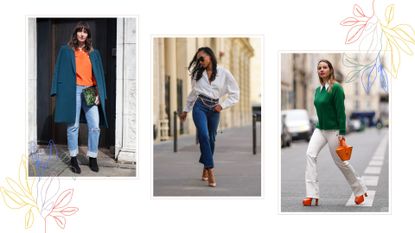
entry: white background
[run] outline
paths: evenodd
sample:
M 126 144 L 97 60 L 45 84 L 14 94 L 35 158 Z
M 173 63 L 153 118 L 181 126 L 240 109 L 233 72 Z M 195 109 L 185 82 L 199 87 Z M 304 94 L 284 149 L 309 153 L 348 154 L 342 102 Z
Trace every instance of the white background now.
M 279 62 L 278 51 L 283 50 L 352 50 L 358 47 L 344 45 L 347 29 L 339 25 L 341 20 L 352 15 L 353 4 L 359 3 L 367 14 L 371 14 L 371 0 L 347 1 L 317 0 L 313 1 L 245 1 L 217 0 L 203 1 L 116 1 L 8 1 L 3 3 L 0 12 L 1 75 L 0 96 L 1 104 L 0 137 L 0 185 L 5 185 L 5 177 L 17 177 L 18 163 L 26 148 L 25 128 L 26 118 L 24 87 L 26 83 L 25 60 L 26 16 L 139 16 L 139 55 L 138 132 L 139 178 L 126 180 L 120 179 L 87 179 L 62 181 L 63 187 L 74 187 L 75 191 L 72 204 L 81 208 L 78 213 L 67 218 L 66 230 L 61 230 L 51 219 L 48 225 L 48 232 L 276 232 L 280 231 L 299 232 L 389 232 L 398 227 L 405 230 L 414 229 L 412 221 L 415 204 L 413 200 L 414 188 L 413 166 L 415 158 L 412 139 L 414 124 L 413 99 L 414 79 L 413 75 L 414 57 L 403 56 L 398 79 L 392 80 L 390 103 L 392 119 L 391 124 L 391 214 L 303 215 L 279 215 L 279 173 L 278 166 L 280 153 L 278 144 L 279 100 Z M 263 115 L 263 197 L 255 199 L 208 198 L 204 199 L 155 199 L 151 197 L 152 134 L 151 35 L 263 35 L 264 40 Z M 24 229 L 24 211 L 8 209 L 0 200 L 0 232 L 43 232 L 43 224 L 37 215 L 33 226 L 29 231 Z M 377 16 L 383 19 L 386 6 L 395 2 L 395 22 L 415 25 L 412 4 L 408 1 L 377 0 L 376 5 Z

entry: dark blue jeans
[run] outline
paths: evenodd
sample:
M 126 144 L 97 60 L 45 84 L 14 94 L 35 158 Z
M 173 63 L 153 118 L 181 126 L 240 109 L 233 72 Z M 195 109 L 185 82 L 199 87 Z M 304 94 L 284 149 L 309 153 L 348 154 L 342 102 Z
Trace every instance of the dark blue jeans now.
M 214 163 L 213 158 L 215 146 L 215 139 L 220 118 L 220 113 L 213 110 L 213 107 L 209 107 L 203 104 L 203 102 L 199 99 L 197 99 L 194 105 L 193 110 L 193 120 L 197 129 L 198 137 L 200 148 L 201 154 L 199 162 L 204 164 L 204 168 L 214 168 Z

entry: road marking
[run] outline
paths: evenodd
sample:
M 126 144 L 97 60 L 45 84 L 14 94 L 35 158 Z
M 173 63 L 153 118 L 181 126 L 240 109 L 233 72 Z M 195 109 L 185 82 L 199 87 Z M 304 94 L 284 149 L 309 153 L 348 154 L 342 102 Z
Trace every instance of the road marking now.
M 370 161 L 383 161 L 384 160 L 384 156 L 376 156 L 372 157 L 372 160 Z
M 346 206 L 366 207 L 371 207 L 373 204 L 374 199 L 376 191 L 374 190 L 369 190 L 367 191 L 368 197 L 365 197 L 365 201 L 361 204 L 360 205 L 356 205 L 354 201 L 355 197 L 353 193 L 346 204 Z
M 382 166 L 383 164 L 383 160 L 373 160 L 373 158 L 371 162 L 370 160 L 369 166 Z
M 375 176 L 380 174 L 385 156 L 388 143 L 388 135 L 386 134 L 382 139 L 375 151 L 371 160 L 363 173 L 366 174 L 361 177 L 366 186 L 371 186 L 375 188 L 378 186 L 379 176 Z M 353 193 L 347 202 L 345 206 L 372 207 L 375 196 L 376 190 L 367 190 L 368 197 L 365 197 L 364 203 L 357 205 L 353 202 L 355 197 Z
M 372 167 L 370 166 L 366 168 L 364 172 L 366 174 L 380 174 L 381 172 L 381 167 Z
M 378 176 L 363 176 L 361 177 L 363 181 L 363 183 L 367 186 L 377 186 L 379 178 Z
M 388 135 L 386 134 L 381 141 L 381 142 L 377 148 L 372 159 L 376 159 L 378 158 L 383 160 L 385 156 L 386 150 L 388 143 Z

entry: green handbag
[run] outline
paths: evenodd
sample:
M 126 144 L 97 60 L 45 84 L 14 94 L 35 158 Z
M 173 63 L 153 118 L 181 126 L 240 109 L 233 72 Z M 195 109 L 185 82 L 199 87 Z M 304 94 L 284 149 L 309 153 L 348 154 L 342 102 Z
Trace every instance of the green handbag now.
M 94 87 L 90 87 L 83 89 L 82 93 L 83 93 L 87 106 L 90 106 L 95 105 L 95 100 L 97 95 L 96 92 L 96 88 Z

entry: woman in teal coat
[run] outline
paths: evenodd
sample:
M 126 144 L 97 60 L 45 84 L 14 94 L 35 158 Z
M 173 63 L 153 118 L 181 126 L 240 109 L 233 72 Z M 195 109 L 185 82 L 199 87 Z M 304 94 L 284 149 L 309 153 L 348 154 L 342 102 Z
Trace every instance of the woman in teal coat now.
M 84 22 L 79 22 L 74 29 L 68 44 L 61 47 L 57 59 L 55 67 L 50 95 L 56 97 L 56 106 L 54 119 L 56 123 L 63 123 L 67 124 L 67 130 L 68 148 L 71 158 L 71 170 L 75 173 L 80 173 L 81 171 L 76 158 L 78 151 L 79 122 L 83 123 L 88 122 L 88 148 L 89 166 L 92 171 L 98 172 L 99 168 L 96 160 L 98 153 L 98 149 L 100 130 L 100 126 L 108 128 L 105 106 L 106 94 L 105 80 L 101 57 L 99 52 L 92 45 L 90 26 Z M 86 95 L 84 89 L 93 90 L 92 103 L 87 103 Z

